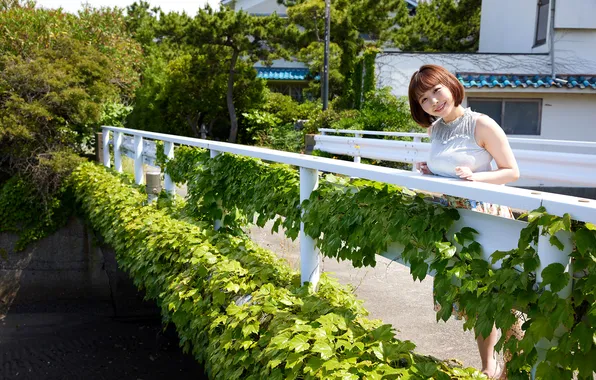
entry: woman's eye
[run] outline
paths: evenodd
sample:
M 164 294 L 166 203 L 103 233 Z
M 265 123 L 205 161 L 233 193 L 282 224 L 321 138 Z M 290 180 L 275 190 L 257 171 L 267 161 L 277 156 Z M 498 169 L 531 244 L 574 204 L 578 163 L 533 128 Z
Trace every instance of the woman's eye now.
M 421 104 L 425 103 L 427 99 L 425 98 L 420 101 Z
M 440 88 L 442 87 L 437 87 L 439 88 L 436 88 L 434 92 L 436 93 L 437 92 L 442 89 Z

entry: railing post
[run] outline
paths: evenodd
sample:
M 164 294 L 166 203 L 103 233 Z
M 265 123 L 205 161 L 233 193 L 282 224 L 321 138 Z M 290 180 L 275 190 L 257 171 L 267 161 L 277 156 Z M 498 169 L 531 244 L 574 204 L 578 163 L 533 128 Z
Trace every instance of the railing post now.
M 102 132 L 103 138 L 102 142 L 103 150 L 103 162 L 104 166 L 108 168 L 111 166 L 110 159 L 109 143 L 110 135 L 110 131 L 104 128 Z
M 113 145 L 114 155 L 114 165 L 117 172 L 122 173 L 123 169 L 122 168 L 121 147 L 123 142 L 123 138 L 124 136 L 122 132 L 114 132 L 114 141 Z
M 567 286 L 557 293 L 562 298 L 567 298 L 571 295 L 572 289 L 572 277 L 573 271 L 572 267 L 571 254 L 573 250 L 573 246 L 572 233 L 565 231 L 560 231 L 554 234 L 563 244 L 564 248 L 562 251 L 551 244 L 547 235 L 543 235 L 543 228 L 542 225 L 539 229 L 538 247 L 537 248 L 540 261 L 539 267 L 536 270 L 536 279 L 537 283 L 542 283 L 542 271 L 549 265 L 553 263 L 560 263 L 565 267 L 565 271 L 571 275 Z M 531 372 L 532 379 L 536 379 L 536 371 L 539 363 L 545 360 L 547 351 L 552 347 L 557 345 L 559 337 L 565 332 L 565 327 L 561 325 L 556 330 L 553 339 L 549 341 L 545 338 L 540 339 L 536 344 L 537 356 L 537 360 Z
M 161 169 L 164 173 L 164 185 L 166 192 L 167 192 L 172 195 L 175 193 L 176 189 L 175 183 L 172 180 L 169 174 L 165 172 L 165 170 Z M 164 153 L 168 159 L 169 160 L 170 160 L 174 158 L 174 143 L 170 142 L 165 142 L 164 145 Z
M 354 156 L 354 163 L 361 163 L 361 159 L 360 155 L 356 155 L 358 156 Z M 362 134 L 356 133 L 355 134 L 355 138 L 362 138 Z
M 222 220 L 218 219 L 214 221 L 214 228 L 216 231 L 220 229 L 222 225 Z M 215 158 L 221 152 L 211 149 L 210 152 L 210 158 Z M 220 208 L 221 210 L 221 205 L 219 201 L 218 200 L 218 205 Z
M 154 172 L 147 172 L 145 181 L 146 185 L 146 190 L 148 203 L 151 203 L 158 198 L 159 194 L 161 191 L 161 173 L 153 171 Z
M 422 141 L 421 137 L 413 137 L 413 142 L 416 143 L 421 143 Z M 416 167 L 417 162 L 413 162 L 412 165 L 412 171 L 414 172 L 418 172 L 418 169 Z
M 315 244 L 315 240 L 304 232 L 304 223 L 301 221 L 300 228 L 300 259 L 301 281 L 302 283 L 309 282 L 316 287 L 320 278 L 320 259 Z M 301 167 L 300 170 L 300 201 L 301 203 L 310 197 L 312 191 L 318 187 L 318 170 Z
M 143 184 L 143 138 L 140 136 L 134 136 L 134 148 L 135 150 L 134 163 L 135 183 L 139 185 Z

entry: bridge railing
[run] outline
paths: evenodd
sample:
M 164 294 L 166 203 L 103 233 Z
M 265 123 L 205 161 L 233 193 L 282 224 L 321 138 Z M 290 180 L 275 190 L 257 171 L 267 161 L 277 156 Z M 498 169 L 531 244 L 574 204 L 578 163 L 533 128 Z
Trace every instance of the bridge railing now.
M 212 157 L 223 152 L 258 158 L 263 160 L 293 165 L 300 169 L 300 201 L 306 200 L 317 186 L 319 173 L 322 171 L 387 183 L 414 189 L 503 205 L 524 210 L 531 210 L 544 206 L 549 213 L 562 216 L 567 212 L 574 220 L 596 223 L 596 201 L 574 197 L 510 187 L 423 175 L 413 172 L 370 165 L 366 165 L 314 156 L 286 152 L 263 148 L 129 129 L 103 126 L 104 164 L 110 166 L 110 144 L 114 149 L 114 164 L 117 171 L 122 171 L 122 155 L 127 154 L 134 159 L 135 181 L 140 185 L 143 181 L 143 163 L 153 163 L 155 156 L 155 145 L 146 140 L 164 141 L 164 154 L 171 158 L 175 156 L 174 144 L 200 147 L 210 151 Z M 528 223 L 462 209 L 459 210 L 461 217 L 454 227 L 454 231 L 464 226 L 473 226 L 479 233 L 477 241 L 482 244 L 485 260 L 496 250 L 505 251 L 515 248 L 520 232 Z M 317 284 L 319 276 L 319 257 L 315 249 L 315 241 L 305 234 L 302 225 L 300 239 L 301 266 L 302 280 Z M 542 268 L 554 262 L 558 262 L 570 269 L 571 237 L 561 236 L 560 240 L 567 243 L 564 252 L 553 246 L 545 239 L 540 239 L 537 248 Z M 378 253 L 395 259 L 399 254 L 400 246 L 393 245 L 389 252 Z M 175 185 L 164 172 L 165 190 L 171 192 L 175 192 Z M 540 279 L 540 267 L 537 274 Z
M 521 174 L 520 179 L 512 185 L 517 186 L 558 186 L 581 187 L 596 187 L 596 142 L 521 138 L 509 137 Z M 319 129 L 320 135 L 316 135 L 314 149 L 329 153 L 345 155 L 354 157 L 354 162 L 360 162 L 362 157 L 371 159 L 407 163 L 412 164 L 412 170 L 416 172 L 415 163 L 426 161 L 430 150 L 430 143 L 425 141 L 429 135 L 422 133 L 387 132 L 349 130 Z M 367 138 L 365 136 L 380 136 L 402 138 L 407 136 L 414 141 L 404 141 Z M 573 153 L 556 151 L 562 147 L 584 153 Z M 516 148 L 523 145 L 524 149 Z

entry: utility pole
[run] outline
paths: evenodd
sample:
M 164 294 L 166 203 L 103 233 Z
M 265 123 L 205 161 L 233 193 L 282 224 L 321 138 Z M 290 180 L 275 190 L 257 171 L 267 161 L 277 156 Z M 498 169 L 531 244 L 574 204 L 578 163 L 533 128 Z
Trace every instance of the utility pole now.
M 324 63 L 322 83 L 322 94 L 323 110 L 326 110 L 328 108 L 329 86 L 329 61 L 330 39 L 330 0 L 325 0 L 325 32 L 324 55 Z

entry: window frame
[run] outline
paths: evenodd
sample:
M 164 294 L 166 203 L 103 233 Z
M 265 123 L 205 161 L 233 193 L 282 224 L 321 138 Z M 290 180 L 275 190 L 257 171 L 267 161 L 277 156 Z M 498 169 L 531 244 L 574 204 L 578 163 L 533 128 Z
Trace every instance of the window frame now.
M 545 44 L 547 40 L 549 31 L 548 29 L 550 10 L 550 0 L 538 0 L 537 2 L 536 23 L 535 29 L 534 48 L 541 46 Z M 540 13 L 541 7 L 547 7 L 547 12 L 545 36 L 544 39 L 538 40 L 538 35 L 540 23 Z
M 505 121 L 505 104 L 508 102 L 515 102 L 534 103 L 538 103 L 538 109 L 537 130 L 536 134 L 511 134 L 507 136 L 541 136 L 542 122 L 543 98 L 501 98 L 479 97 L 468 97 L 467 102 L 467 106 L 470 107 L 470 101 L 475 102 L 487 102 L 491 101 L 495 102 L 500 101 L 501 103 L 501 111 L 500 113 L 501 123 L 500 127 L 505 131 L 505 129 L 503 125 Z

